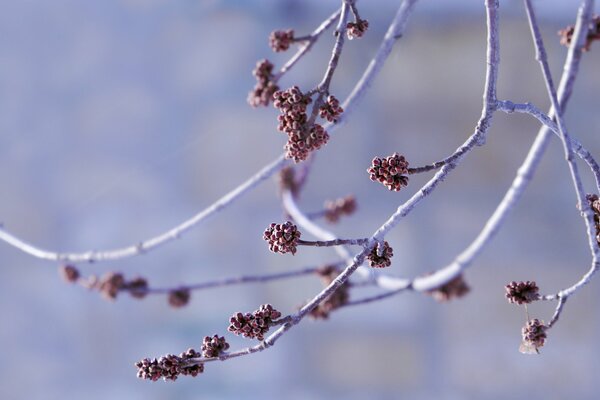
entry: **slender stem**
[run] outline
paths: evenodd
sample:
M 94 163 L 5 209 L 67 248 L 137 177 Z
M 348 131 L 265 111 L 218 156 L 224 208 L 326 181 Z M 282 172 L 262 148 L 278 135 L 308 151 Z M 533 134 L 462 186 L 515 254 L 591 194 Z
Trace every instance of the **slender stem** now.
M 340 14 L 341 8 L 332 14 L 307 37 L 298 38 L 297 40 L 305 40 L 306 42 L 284 65 L 274 76 L 272 80 L 276 82 L 284 75 L 307 53 L 322 34 L 324 32 L 330 27 Z
M 401 289 L 390 290 L 380 294 L 351 301 L 349 301 L 341 306 L 339 308 L 346 307 L 366 304 L 382 300 L 391 297 L 400 293 L 408 289 L 409 288 L 399 288 Z
M 298 240 L 298 245 L 320 247 L 327 247 L 343 245 L 356 245 L 363 246 L 368 243 L 369 239 L 365 238 L 358 239 L 336 239 L 324 241 L 312 241 Z
M 534 105 L 530 103 L 514 103 L 510 101 L 498 101 L 498 110 L 508 113 L 515 112 L 529 114 L 535 118 L 557 135 L 560 134 L 558 127 L 554 121 L 547 115 Z M 588 150 L 578 141 L 572 137 L 570 139 L 573 151 L 588 165 L 595 178 L 597 191 L 600 193 L 600 166 Z
M 193 284 L 185 285 L 181 285 L 174 287 L 151 287 L 144 293 L 151 294 L 163 294 L 173 292 L 171 291 L 179 289 L 192 290 L 201 290 L 250 283 L 264 283 L 303 276 L 307 275 L 318 274 L 322 267 L 307 267 L 301 269 L 290 271 L 268 274 L 247 275 L 243 276 L 225 278 Z M 339 266 L 343 263 L 338 262 L 326 264 L 331 265 Z

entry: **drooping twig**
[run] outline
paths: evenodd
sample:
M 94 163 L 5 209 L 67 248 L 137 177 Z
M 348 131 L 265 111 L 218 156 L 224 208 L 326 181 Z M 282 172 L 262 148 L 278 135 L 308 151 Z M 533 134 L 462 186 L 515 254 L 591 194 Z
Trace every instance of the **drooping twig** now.
M 201 290 L 221 287 L 249 283 L 263 283 L 302 276 L 318 274 L 322 267 L 308 267 L 296 270 L 277 273 L 248 275 L 221 279 L 194 284 L 184 285 L 180 285 L 176 287 L 151 287 L 147 289 L 146 293 L 151 294 L 162 294 L 169 293 L 176 289 L 183 289 L 191 291 L 196 290 Z M 339 262 L 326 264 L 338 266 L 342 264 Z

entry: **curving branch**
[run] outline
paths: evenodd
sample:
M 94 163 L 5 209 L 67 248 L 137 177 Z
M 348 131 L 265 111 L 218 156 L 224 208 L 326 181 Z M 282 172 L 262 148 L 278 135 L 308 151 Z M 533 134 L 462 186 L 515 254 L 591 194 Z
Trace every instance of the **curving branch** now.
M 0 226 L 0 239 L 15 248 L 34 257 L 51 261 L 76 263 L 81 262 L 95 262 L 122 259 L 140 255 L 153 250 L 180 237 L 189 230 L 199 225 L 209 217 L 227 207 L 253 189 L 260 183 L 269 178 L 289 163 L 282 154 L 277 158 L 243 183 L 214 203 L 189 219 L 179 225 L 160 235 L 126 247 L 102 251 L 92 250 L 74 253 L 63 253 L 43 249 L 16 236 Z M 330 133 L 339 128 L 353 112 L 356 106 L 363 98 L 387 59 L 396 40 L 402 36 L 416 0 L 404 0 L 391 23 L 379 49 L 351 93 L 343 103 L 344 111 L 336 124 L 328 124 L 324 128 Z
M 543 126 L 540 130 L 525 159 L 518 170 L 517 174 L 508 190 L 488 220 L 479 234 L 464 251 L 459 254 L 452 263 L 428 276 L 415 279 L 412 286 L 417 290 L 427 290 L 435 288 L 449 281 L 460 274 L 471 265 L 473 261 L 493 238 L 499 230 L 511 210 L 520 199 L 538 167 L 551 136 L 550 128 Z M 565 62 L 558 93 L 559 101 L 563 109 L 565 109 L 573 89 L 578 72 L 588 26 L 591 16 L 592 10 L 589 6 L 590 1 L 586 0 L 578 12 L 575 35 Z M 549 115 L 553 115 L 552 109 Z

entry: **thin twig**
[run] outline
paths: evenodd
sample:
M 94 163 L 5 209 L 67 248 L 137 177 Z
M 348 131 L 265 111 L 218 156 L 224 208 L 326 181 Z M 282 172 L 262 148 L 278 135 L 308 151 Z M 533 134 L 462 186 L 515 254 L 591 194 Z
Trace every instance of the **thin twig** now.
M 297 244 L 305 246 L 324 247 L 328 247 L 344 245 L 354 245 L 363 246 L 368 243 L 369 239 L 365 238 L 361 238 L 359 239 L 336 239 L 324 241 L 312 241 L 298 240 Z
M 370 303 L 378 301 L 391 297 L 400 293 L 408 289 L 409 288 L 401 288 L 399 289 L 391 290 L 380 294 L 360 299 L 347 302 L 339 307 L 342 308 L 352 306 L 361 305 Z
M 322 267 L 307 267 L 298 270 L 275 273 L 267 274 L 259 274 L 225 278 L 193 284 L 185 285 L 179 285 L 175 287 L 150 287 L 143 293 L 152 294 L 162 294 L 169 293 L 175 290 L 181 289 L 186 290 L 201 290 L 228 286 L 249 283 L 263 283 L 308 275 L 317 274 L 322 270 Z M 326 265 L 341 266 L 342 262 L 336 262 L 334 263 L 324 264 Z
M 275 83 L 296 64 L 312 47 L 324 31 L 325 31 L 330 27 L 340 14 L 341 8 L 332 14 L 307 37 L 298 38 L 306 42 L 286 63 L 272 79 Z
M 514 103 L 510 101 L 502 101 L 498 100 L 498 110 L 508 113 L 515 112 L 529 114 L 535 118 L 557 135 L 560 134 L 558 127 L 552 119 L 533 104 L 529 103 Z M 600 193 L 600 166 L 591 154 L 578 140 L 571 136 L 570 140 L 573 151 L 588 165 L 595 178 L 597 191 Z

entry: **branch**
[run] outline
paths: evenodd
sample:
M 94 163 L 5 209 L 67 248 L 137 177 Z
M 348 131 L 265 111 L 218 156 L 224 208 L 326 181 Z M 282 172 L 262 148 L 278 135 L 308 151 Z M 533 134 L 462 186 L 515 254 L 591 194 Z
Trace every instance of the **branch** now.
M 293 68 L 294 65 L 311 49 L 323 32 L 327 30 L 339 16 L 341 12 L 341 8 L 332 14 L 318 27 L 309 35 L 307 37 L 297 38 L 298 41 L 306 41 L 306 43 L 284 64 L 277 74 L 275 74 L 272 80 L 276 82 L 286 73 Z
M 560 135 L 559 129 L 555 122 L 547 115 L 534 105 L 530 103 L 514 103 L 510 101 L 502 101 L 498 100 L 498 110 L 505 112 L 509 114 L 515 112 L 529 114 L 535 118 L 557 135 Z M 575 138 L 571 137 L 570 140 L 573 151 L 588 165 L 595 178 L 597 190 L 600 194 L 600 166 L 588 150 Z
M 585 274 L 583 279 L 575 285 L 558 293 L 557 296 L 560 300 L 566 299 L 589 281 L 597 271 L 600 265 L 598 261 L 599 252 L 598 243 L 596 239 L 594 217 L 593 213 L 586 199 L 584 188 L 579 174 L 578 167 L 574 159 L 570 136 L 567 130 L 562 113 L 561 105 L 558 100 L 548 64 L 546 52 L 537 21 L 534 8 L 530 0 L 524 0 L 525 5 L 536 50 L 536 58 L 540 64 L 546 87 L 554 110 L 566 160 L 568 164 L 576 195 L 580 210 L 585 222 L 587 235 L 592 257 L 592 265 L 589 271 Z M 564 305 L 564 301 L 559 301 L 552 323 L 557 322 Z M 587 5 L 593 9 L 593 1 L 587 1 Z
M 549 141 L 551 133 L 547 127 L 543 125 L 537 136 L 511 185 L 479 234 L 467 248 L 457 256 L 452 263 L 431 275 L 415 279 L 413 283 L 414 290 L 429 290 L 440 286 L 462 273 L 473 261 L 493 238 L 499 230 L 511 210 L 520 199 L 526 187 L 531 180 L 540 162 Z M 590 0 L 586 0 L 586 5 L 580 8 L 577 18 L 575 36 L 568 53 L 559 87 L 559 95 L 561 106 L 565 108 L 570 97 L 578 71 L 587 30 L 587 26 L 591 16 L 591 9 L 587 8 Z
M 149 288 L 144 293 L 151 294 L 164 294 L 172 292 L 174 290 L 199 290 L 223 287 L 228 286 L 249 283 L 264 283 L 279 280 L 298 277 L 306 275 L 318 274 L 322 269 L 322 267 L 306 267 L 306 268 L 290 271 L 277 273 L 258 275 L 250 275 L 226 278 L 194 284 L 186 285 L 182 285 L 175 287 L 161 287 Z M 341 266 L 340 262 L 335 263 L 330 263 L 326 265 L 329 265 Z
M 275 160 L 263 168 L 257 173 L 217 201 L 194 216 L 163 234 L 127 247 L 111 250 L 97 251 L 93 250 L 77 253 L 60 253 L 42 249 L 21 239 L 0 227 L 0 240 L 34 257 L 54 261 L 75 263 L 80 262 L 91 262 L 113 260 L 117 260 L 140 255 L 157 248 L 179 237 L 192 228 L 197 226 L 208 217 L 230 205 L 235 201 L 280 170 L 289 163 L 282 154 Z M 344 123 L 365 95 L 387 59 L 396 40 L 401 37 L 405 29 L 407 21 L 417 0 L 404 0 L 391 23 L 378 51 L 348 97 L 343 104 L 345 110 L 336 124 L 329 124 L 324 127 L 330 134 Z

